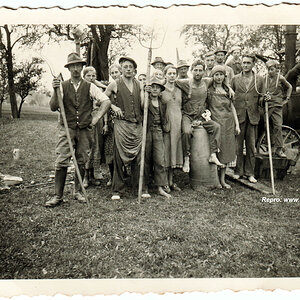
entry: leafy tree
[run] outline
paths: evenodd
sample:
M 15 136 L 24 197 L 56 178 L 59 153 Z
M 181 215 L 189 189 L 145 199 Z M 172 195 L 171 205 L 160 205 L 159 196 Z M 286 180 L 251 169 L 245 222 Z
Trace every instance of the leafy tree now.
M 25 101 L 26 97 L 40 85 L 41 76 L 44 71 L 41 65 L 44 62 L 38 58 L 32 58 L 32 61 L 25 61 L 16 66 L 15 71 L 15 92 L 21 97 L 21 101 L 18 110 L 18 119 L 20 117 L 22 106 Z
M 182 29 L 181 33 L 185 38 L 185 43 L 188 45 L 198 45 L 192 55 L 196 57 L 203 56 L 204 53 L 210 50 L 214 50 L 219 47 L 221 48 L 228 49 L 235 45 L 241 46 L 245 50 L 252 51 L 267 58 L 279 59 L 280 64 L 284 58 L 284 45 L 285 41 L 284 34 L 284 26 L 280 25 L 250 25 L 246 26 L 242 25 L 185 25 Z
M 4 54 L 3 58 L 4 58 L 7 69 L 8 92 L 11 105 L 12 117 L 17 119 L 18 115 L 18 111 L 16 98 L 15 93 L 14 75 L 13 64 L 13 50 L 16 45 L 24 45 L 28 46 L 33 44 L 39 39 L 42 34 L 43 33 L 37 29 L 39 29 L 38 25 L 10 25 L 6 24 L 0 27 L 0 51 Z
M 109 65 L 114 62 L 115 57 L 127 54 L 126 50 L 131 47 L 132 43 L 136 40 L 137 36 L 141 35 L 143 40 L 147 39 L 149 35 L 148 31 L 143 30 L 142 26 L 136 25 L 128 25 L 124 24 L 120 25 L 115 25 L 111 24 L 105 25 L 88 25 L 82 29 L 86 36 L 86 38 L 81 42 L 81 46 L 84 47 L 84 52 L 87 58 L 88 65 L 94 66 L 97 72 L 98 80 L 109 80 Z M 61 39 L 75 41 L 73 33 L 77 26 L 75 25 L 63 25 L 55 24 L 48 27 L 48 31 L 50 38 L 58 41 Z

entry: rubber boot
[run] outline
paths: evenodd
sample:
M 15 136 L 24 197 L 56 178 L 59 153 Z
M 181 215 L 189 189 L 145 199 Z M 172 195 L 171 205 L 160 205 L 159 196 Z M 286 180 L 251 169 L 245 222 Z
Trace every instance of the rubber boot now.
M 62 203 L 63 199 L 63 193 L 66 179 L 67 173 L 67 168 L 65 167 L 57 169 L 56 168 L 55 175 L 55 196 L 53 197 L 48 201 L 45 204 L 46 207 L 54 207 Z
M 75 170 L 75 175 L 74 180 L 75 184 L 74 185 L 74 199 L 85 203 L 86 201 L 83 195 L 82 196 L 82 191 L 78 177 L 76 172 Z M 84 178 L 85 172 L 85 166 L 83 165 L 78 165 L 79 171 L 82 179 Z

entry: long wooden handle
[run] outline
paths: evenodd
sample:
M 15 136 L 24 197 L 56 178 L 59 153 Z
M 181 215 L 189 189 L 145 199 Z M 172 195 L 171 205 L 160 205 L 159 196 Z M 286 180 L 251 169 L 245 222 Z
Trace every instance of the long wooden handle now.
M 275 195 L 274 177 L 273 172 L 273 168 L 272 153 L 270 135 L 269 121 L 268 108 L 268 103 L 266 100 L 265 105 L 265 110 L 266 128 L 266 132 L 268 147 L 269 160 L 270 168 L 270 172 L 272 191 L 273 195 Z
M 140 174 L 139 179 L 138 196 L 138 200 L 139 204 L 141 200 L 142 191 L 144 176 L 145 153 L 146 141 L 147 129 L 147 125 L 148 111 L 149 101 L 148 92 L 145 92 L 144 103 L 143 125 L 142 145 L 141 154 Z M 148 57 L 147 71 L 146 78 L 146 85 L 150 85 L 150 70 L 152 54 L 152 50 L 153 49 L 149 48 Z
M 79 169 L 75 155 L 75 150 L 74 152 L 73 146 L 68 128 L 68 125 L 66 117 L 60 88 L 59 87 L 55 89 L 55 90 L 59 104 L 61 114 L 63 121 L 64 127 L 65 129 L 68 142 L 70 151 L 72 156 L 75 169 L 83 193 L 88 205 L 89 205 L 89 203 L 86 191 L 84 187 L 83 183 Z

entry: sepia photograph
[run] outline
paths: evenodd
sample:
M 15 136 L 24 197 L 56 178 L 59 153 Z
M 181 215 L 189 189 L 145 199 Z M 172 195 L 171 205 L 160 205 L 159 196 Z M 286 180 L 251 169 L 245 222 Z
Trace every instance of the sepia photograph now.
M 9 22 L 0 24 L 0 238 L 0 279 L 148 279 L 297 278 L 300 274 L 299 194 L 300 190 L 300 25 L 287 23 L 225 22 L 189 23 L 187 17 L 172 23 L 157 15 L 149 22 L 126 22 L 113 16 L 110 22 L 89 22 L 86 15 L 82 20 L 77 17 L 71 22 Z

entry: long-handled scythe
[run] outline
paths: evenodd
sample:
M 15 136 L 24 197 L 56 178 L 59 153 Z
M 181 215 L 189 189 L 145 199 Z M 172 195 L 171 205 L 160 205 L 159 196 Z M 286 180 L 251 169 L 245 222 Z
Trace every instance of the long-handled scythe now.
M 140 177 L 139 175 L 138 197 L 138 201 L 140 204 L 142 193 L 143 184 L 144 176 L 145 152 L 146 143 L 147 127 L 148 110 L 149 102 L 149 96 L 147 92 L 145 94 L 144 100 L 143 121 L 142 147 L 141 152 Z M 152 55 L 152 51 L 153 49 L 157 49 L 161 47 L 164 41 L 166 33 L 166 31 L 165 31 L 163 39 L 160 45 L 159 46 L 154 48 L 152 44 L 153 42 L 154 30 L 154 26 L 153 26 L 151 34 L 150 42 L 149 46 L 144 45 L 141 41 L 141 39 L 139 39 L 141 46 L 147 49 L 148 49 L 147 70 L 146 77 L 146 85 L 150 85 L 150 71 Z
M 74 150 L 70 135 L 68 128 L 68 124 L 67 121 L 61 92 L 60 87 L 54 89 L 58 100 L 60 111 L 63 121 L 64 127 L 65 129 L 68 142 L 70 151 L 72 156 L 75 169 L 80 185 L 86 201 L 89 206 L 89 202 L 86 191 L 84 187 L 82 178 L 79 169 L 75 154 L 75 150 Z M 40 56 L 41 56 L 48 66 L 53 77 L 54 78 L 59 78 L 63 82 L 63 78 L 61 73 L 57 76 L 56 77 L 50 65 L 46 59 L 40 54 Z M 79 37 L 74 34 L 76 47 L 77 53 L 78 51 L 80 55 L 80 45 L 78 48 L 78 43 Z M 78 31 L 76 31 L 76 34 L 79 35 Z

